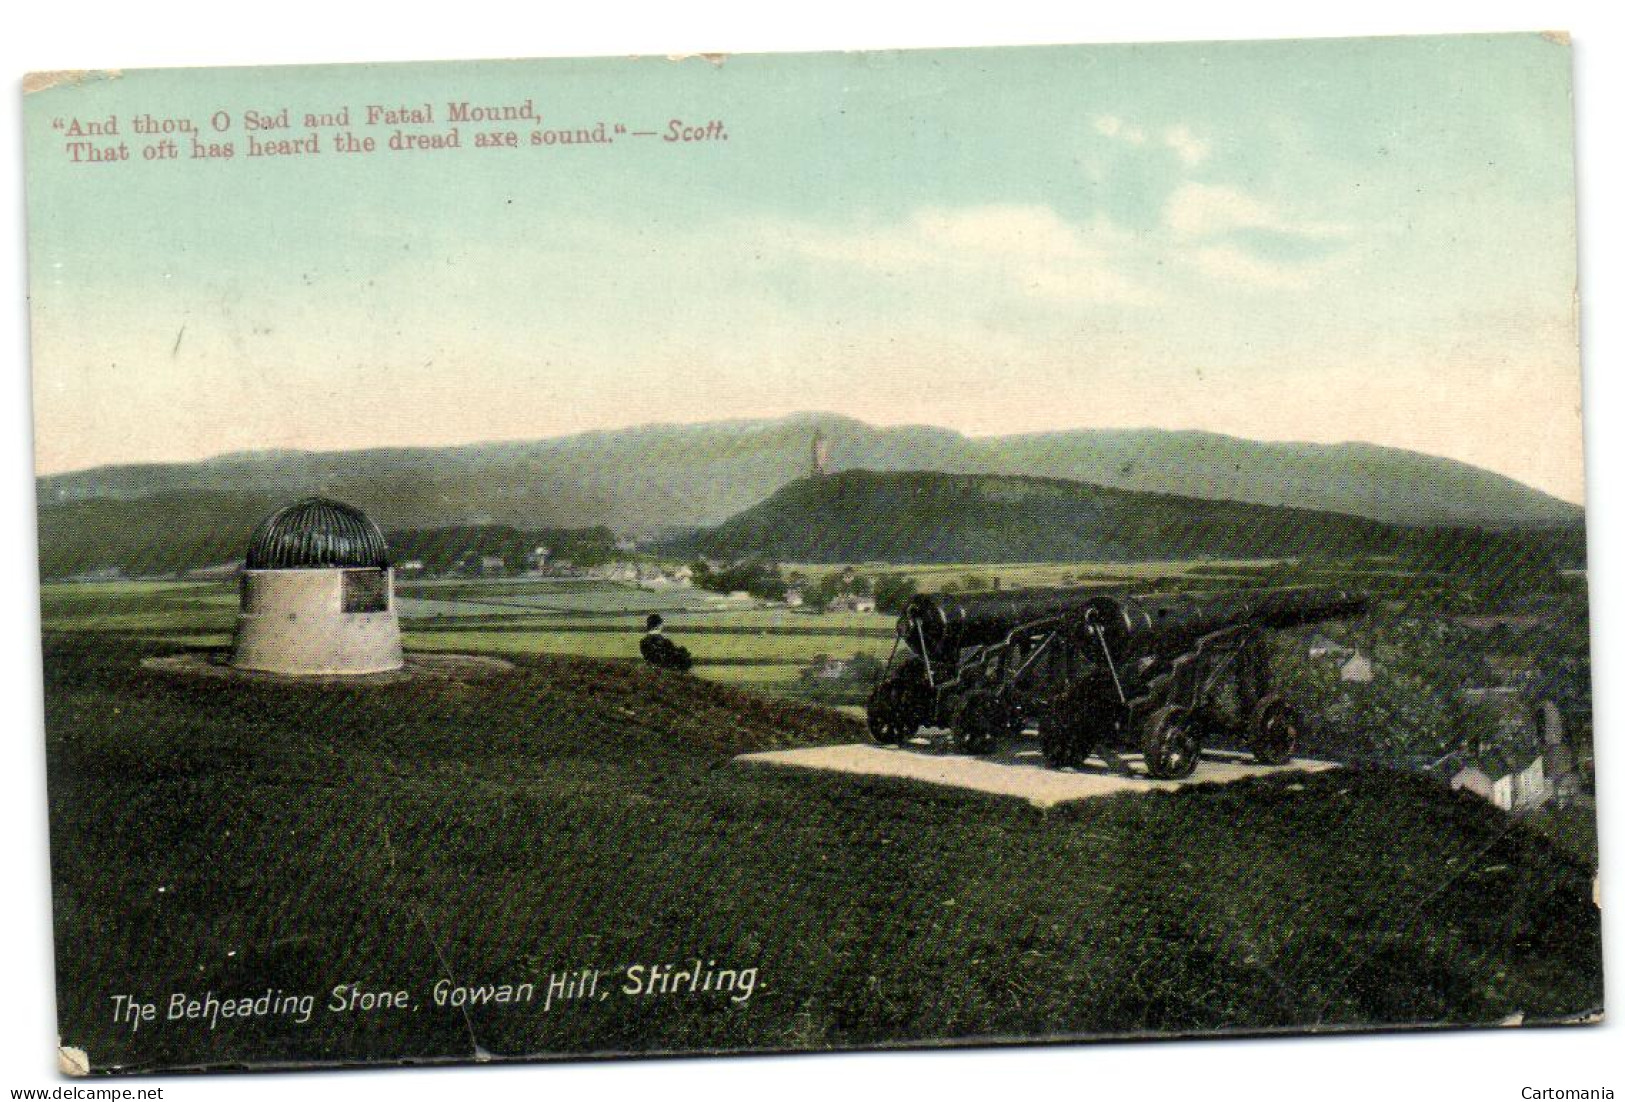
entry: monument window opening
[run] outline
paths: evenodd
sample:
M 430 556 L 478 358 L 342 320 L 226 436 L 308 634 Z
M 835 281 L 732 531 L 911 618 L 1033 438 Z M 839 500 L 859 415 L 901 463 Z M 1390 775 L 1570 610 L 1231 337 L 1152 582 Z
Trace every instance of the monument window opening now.
M 344 570 L 342 580 L 342 612 L 347 613 L 371 613 L 388 611 L 389 605 L 388 581 L 385 570 L 372 569 Z

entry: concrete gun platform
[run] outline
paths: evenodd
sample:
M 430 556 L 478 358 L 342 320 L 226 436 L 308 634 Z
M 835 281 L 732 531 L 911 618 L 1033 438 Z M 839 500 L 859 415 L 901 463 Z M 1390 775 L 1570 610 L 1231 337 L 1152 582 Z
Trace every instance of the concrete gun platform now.
M 1286 773 L 1316 773 L 1336 768 L 1336 763 L 1302 759 L 1280 766 L 1257 765 L 1247 753 L 1206 750 L 1192 776 L 1178 780 L 1158 780 L 1143 775 L 1140 755 L 1122 755 L 1136 773 L 1130 777 L 1111 771 L 1101 758 L 1092 756 L 1082 770 L 1047 768 L 1035 739 L 1018 740 L 995 754 L 981 757 L 938 751 L 924 738 L 901 747 L 888 747 L 867 743 L 749 753 L 737 756 L 734 761 L 854 774 L 895 777 L 1024 799 L 1038 807 L 1129 792 L 1170 791 L 1201 784 L 1223 784 L 1254 777 Z

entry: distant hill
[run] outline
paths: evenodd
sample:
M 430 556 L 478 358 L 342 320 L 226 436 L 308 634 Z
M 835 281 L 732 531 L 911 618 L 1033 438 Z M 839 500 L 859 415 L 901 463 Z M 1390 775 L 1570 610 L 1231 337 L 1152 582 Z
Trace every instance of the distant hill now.
M 972 438 L 948 429 L 918 426 L 878 427 L 829 414 L 801 414 L 775 420 L 641 426 L 528 442 L 334 452 L 267 451 L 225 455 L 198 463 L 105 467 L 39 479 L 41 500 L 52 505 L 97 498 L 131 499 L 180 490 L 267 496 L 276 499 L 320 490 L 363 503 L 386 527 L 423 528 L 462 523 L 495 523 L 526 527 L 577 527 L 603 523 L 619 531 L 650 533 L 664 528 L 716 524 L 809 472 L 810 442 L 816 431 L 828 441 L 831 469 L 930 470 L 1064 478 L 1118 488 L 1340 512 L 1396 523 L 1522 527 L 1579 522 L 1582 510 L 1503 476 L 1453 460 L 1365 444 L 1267 443 L 1202 432 L 1085 429 L 1044 434 Z
M 230 454 L 195 463 L 113 466 L 38 479 L 42 559 L 47 575 L 117 563 L 172 561 L 191 566 L 241 554 L 240 543 L 255 519 L 277 505 L 309 493 L 324 493 L 363 507 L 388 530 L 498 524 L 523 530 L 604 527 L 641 537 L 719 524 L 809 473 L 811 438 L 820 432 L 828 443 L 831 469 L 918 470 L 1069 479 L 1110 488 L 1342 513 L 1398 524 L 1522 528 L 1576 525 L 1583 511 L 1505 477 L 1451 460 L 1363 444 L 1320 445 L 1265 443 L 1206 433 L 1147 430 L 1089 430 L 1037 435 L 971 438 L 947 429 L 916 426 L 881 428 L 829 414 L 803 414 L 774 420 L 643 426 L 528 442 L 333 452 L 268 451 Z
M 1403 527 L 1336 513 L 1131 491 L 1060 479 L 919 472 L 844 471 L 831 476 L 799 480 L 720 525 L 671 542 L 671 548 L 725 559 L 754 555 L 795 562 L 902 562 L 1123 561 L 1201 557 L 1340 556 L 1382 553 L 1460 535 Z
M 38 516 L 41 577 L 58 578 L 116 568 L 130 575 L 162 574 L 241 561 L 255 525 L 287 499 L 263 493 L 237 494 L 188 490 L 166 492 L 135 499 L 98 499 L 53 506 L 42 499 Z

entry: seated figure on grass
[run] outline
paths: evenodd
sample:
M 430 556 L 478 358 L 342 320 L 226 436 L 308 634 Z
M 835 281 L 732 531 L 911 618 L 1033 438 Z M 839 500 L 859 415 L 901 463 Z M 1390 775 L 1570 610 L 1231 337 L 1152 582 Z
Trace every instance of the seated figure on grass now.
M 640 643 L 640 651 L 644 660 L 653 666 L 687 672 L 693 665 L 693 658 L 688 650 L 665 637 L 663 633 L 663 618 L 657 613 L 650 613 L 646 621 L 646 631 Z

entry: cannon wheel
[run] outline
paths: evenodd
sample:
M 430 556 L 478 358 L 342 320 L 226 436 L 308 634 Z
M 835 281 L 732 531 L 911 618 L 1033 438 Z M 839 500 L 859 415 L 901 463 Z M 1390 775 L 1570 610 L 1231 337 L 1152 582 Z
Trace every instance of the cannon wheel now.
M 868 728 L 872 738 L 881 745 L 900 745 L 910 740 L 928 719 L 930 710 L 930 688 L 925 679 L 923 664 L 912 657 L 902 663 L 871 691 L 866 708 Z
M 1082 724 L 1073 716 L 1044 717 L 1039 726 L 1040 747 L 1047 764 L 1053 768 L 1080 768 L 1085 764 L 1092 748 Z
M 967 753 L 979 756 L 993 753 L 997 748 L 1000 735 L 1008 730 L 1009 724 L 1003 709 L 993 693 L 985 689 L 976 689 L 967 694 L 956 718 L 955 731 L 961 749 Z
M 1188 776 L 1194 771 L 1200 756 L 1201 747 L 1196 725 L 1185 708 L 1177 706 L 1166 706 L 1152 713 L 1145 723 L 1143 739 L 1144 763 L 1149 776 L 1159 779 L 1180 779 Z
M 1280 765 L 1290 762 L 1306 729 L 1305 721 L 1296 706 L 1279 694 L 1270 693 L 1261 698 L 1253 712 L 1250 731 L 1250 747 L 1255 760 L 1263 764 Z
M 1104 702 L 1096 687 L 1083 680 L 1068 686 L 1049 713 L 1043 717 L 1039 725 L 1040 746 L 1047 764 L 1053 768 L 1080 768 L 1084 766 L 1093 748 L 1091 721 L 1109 712 L 1116 702 Z

